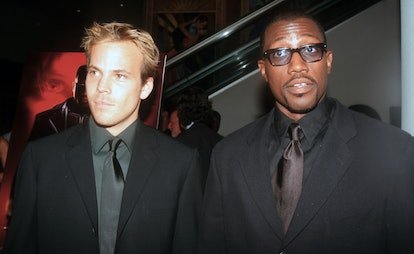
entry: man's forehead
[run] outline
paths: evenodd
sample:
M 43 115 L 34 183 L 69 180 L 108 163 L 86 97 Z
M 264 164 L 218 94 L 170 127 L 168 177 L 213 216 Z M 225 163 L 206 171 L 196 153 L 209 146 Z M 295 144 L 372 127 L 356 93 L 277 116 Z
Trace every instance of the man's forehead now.
M 265 35 L 266 42 L 269 43 L 285 40 L 289 40 L 293 43 L 297 43 L 301 38 L 307 37 L 316 39 L 319 41 L 323 41 L 323 35 L 318 25 L 312 20 L 308 18 L 303 17 L 289 20 L 280 20 L 273 23 L 267 27 Z

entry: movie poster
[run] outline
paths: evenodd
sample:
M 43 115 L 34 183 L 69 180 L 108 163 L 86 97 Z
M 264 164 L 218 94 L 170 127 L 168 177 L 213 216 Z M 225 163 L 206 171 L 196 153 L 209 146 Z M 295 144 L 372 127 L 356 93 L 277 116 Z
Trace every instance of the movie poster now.
M 0 191 L 0 226 L 4 229 L 7 225 L 7 216 L 9 212 L 9 199 L 12 188 L 13 179 L 21 156 L 27 143 L 32 140 L 58 132 L 87 120 L 89 115 L 85 91 L 86 67 L 86 58 L 84 52 L 42 52 L 31 55 L 26 63 L 23 71 L 18 103 L 9 144 L 9 150 L 5 169 Z M 155 128 L 158 127 L 164 72 L 165 57 L 161 58 L 158 75 L 155 79 L 153 91 L 149 99 L 141 102 L 140 116 L 144 123 Z M 0 245 L 4 243 L 5 230 L 0 230 Z

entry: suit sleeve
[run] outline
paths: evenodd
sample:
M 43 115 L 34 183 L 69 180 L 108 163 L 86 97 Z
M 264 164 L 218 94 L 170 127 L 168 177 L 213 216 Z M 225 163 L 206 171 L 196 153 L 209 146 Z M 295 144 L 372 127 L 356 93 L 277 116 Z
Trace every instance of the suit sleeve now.
M 13 253 L 14 254 L 28 254 L 37 253 L 37 237 L 36 192 L 37 187 L 36 180 L 36 175 L 34 167 L 34 163 L 32 157 L 31 147 L 30 144 L 23 154 L 21 162 L 16 175 L 12 208 L 12 213 L 11 218 L 6 236 L 4 247 L 3 254 Z
M 386 219 L 387 235 L 387 241 L 388 253 L 414 253 L 414 173 L 414 143 L 413 139 L 409 139 L 408 146 L 401 150 L 404 154 L 400 156 L 400 161 L 395 169 L 393 173 L 395 176 L 393 185 L 387 201 Z
M 191 158 L 181 191 L 180 193 L 174 237 L 173 244 L 173 249 L 172 253 L 177 254 L 191 254 L 195 253 L 198 231 L 198 224 L 200 211 L 201 207 L 202 195 L 200 179 L 200 164 L 198 152 L 194 148 Z
M 198 254 L 212 254 L 210 253 L 219 254 L 226 253 L 225 248 L 224 212 L 223 209 L 223 200 L 222 185 L 218 173 L 217 157 L 213 151 L 209 173 L 207 180 L 200 224 L 200 234 L 198 244 Z

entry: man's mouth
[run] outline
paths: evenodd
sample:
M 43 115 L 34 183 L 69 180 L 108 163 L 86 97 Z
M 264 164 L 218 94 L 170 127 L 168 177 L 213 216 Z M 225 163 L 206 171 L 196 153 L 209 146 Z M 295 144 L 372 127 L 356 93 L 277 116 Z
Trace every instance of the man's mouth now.
M 300 95 L 304 94 L 308 92 L 313 88 L 313 84 L 311 83 L 303 82 L 300 82 L 296 83 L 292 83 L 286 86 L 286 88 L 290 93 Z

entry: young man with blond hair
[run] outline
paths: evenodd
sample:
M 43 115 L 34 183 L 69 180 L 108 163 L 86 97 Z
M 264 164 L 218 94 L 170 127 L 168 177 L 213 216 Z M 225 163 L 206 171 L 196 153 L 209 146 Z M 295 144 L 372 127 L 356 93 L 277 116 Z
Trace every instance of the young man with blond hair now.
M 12 216 L 3 253 L 83 253 L 87 254 L 138 253 L 194 253 L 197 235 L 197 221 L 201 191 L 198 152 L 175 142 L 163 134 L 144 125 L 140 120 L 138 114 L 141 100 L 147 98 L 152 91 L 159 55 L 156 45 L 148 33 L 123 23 L 96 23 L 87 29 L 82 45 L 86 51 L 88 70 L 86 85 L 87 96 L 92 118 L 83 125 L 76 126 L 58 134 L 30 143 L 25 152 L 17 174 Z

